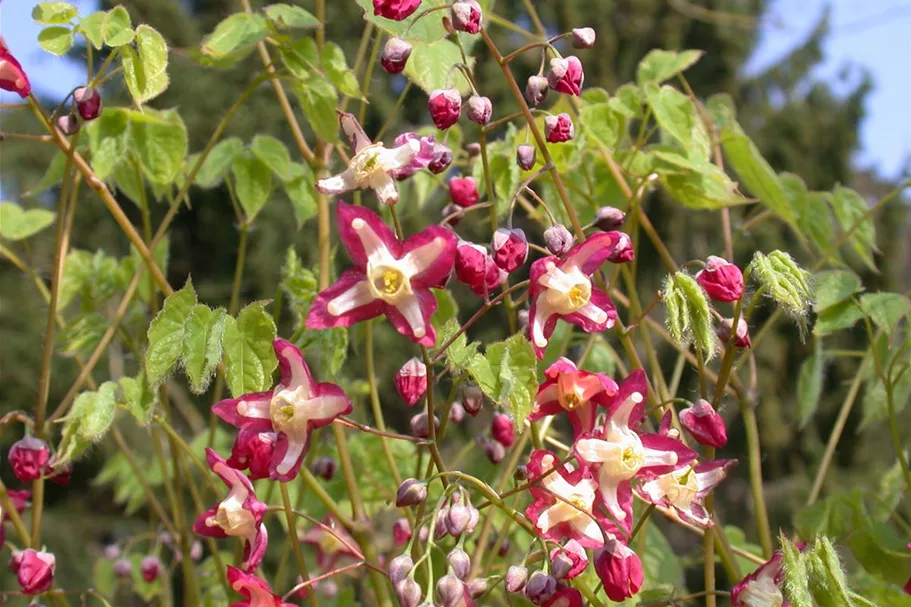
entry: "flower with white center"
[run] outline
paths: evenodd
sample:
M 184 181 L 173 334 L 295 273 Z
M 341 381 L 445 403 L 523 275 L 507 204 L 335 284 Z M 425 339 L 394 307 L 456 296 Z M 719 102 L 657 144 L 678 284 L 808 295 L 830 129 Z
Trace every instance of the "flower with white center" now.
M 638 495 L 646 501 L 665 507 L 673 508 L 682 520 L 704 528 L 711 527 L 713 523 L 711 516 L 702 504 L 704 497 L 727 477 L 728 471 L 736 465 L 738 461 L 720 459 L 705 462 L 692 466 L 683 467 L 664 473 L 651 472 L 643 475 L 645 480 L 636 489 Z
M 257 499 L 251 482 L 243 473 L 228 466 L 224 459 L 208 447 L 206 453 L 207 462 L 214 473 L 218 475 L 229 489 L 228 495 L 221 501 L 198 517 L 193 526 L 193 531 L 202 536 L 216 538 L 237 537 L 246 539 L 243 568 L 247 571 L 253 571 L 258 567 L 264 556 L 267 544 L 267 532 L 262 520 L 267 509 L 267 505 Z
M 447 280 L 454 264 L 457 236 L 450 230 L 440 226 L 431 226 L 401 242 L 376 213 L 368 209 L 339 202 L 337 215 L 340 237 L 356 267 L 344 271 L 337 282 L 320 293 L 313 302 L 305 325 L 312 329 L 349 326 L 384 313 L 398 332 L 419 344 L 432 347 L 437 336 L 429 320 L 438 305 L 430 287 L 439 287 Z
M 328 424 L 338 417 L 352 412 L 352 404 L 342 389 L 336 384 L 315 382 L 299 349 L 288 341 L 275 338 L 273 345 L 281 369 L 281 382 L 270 392 L 252 393 L 233 399 L 226 399 L 213 406 L 212 411 L 222 419 L 240 429 L 260 433 L 274 432 L 276 436 L 269 464 L 270 477 L 275 480 L 289 481 L 296 477 L 303 459 L 308 449 L 310 436 L 313 430 Z
M 630 481 L 644 472 L 653 471 L 660 473 L 668 472 L 676 466 L 684 466 L 695 458 L 696 454 L 677 440 L 657 434 L 640 434 L 637 429 L 643 418 L 646 393 L 645 373 L 638 369 L 625 379 L 619 387 L 617 394 L 610 398 L 608 405 L 609 416 L 602 427 L 589 435 L 583 435 L 576 440 L 574 450 L 580 461 L 591 467 L 593 474 L 597 480 L 601 498 L 608 509 L 617 520 L 624 522 L 630 513 L 621 503 L 621 492 L 625 497 L 630 491 Z
M 539 386 L 533 409 L 528 417 L 528 421 L 535 421 L 544 417 L 565 412 L 572 424 L 574 435 L 591 432 L 594 428 L 597 409 L 599 405 L 606 408 L 608 404 L 608 397 L 615 395 L 619 389 L 615 381 L 605 374 L 595 373 L 579 370 L 573 362 L 566 358 L 560 358 L 545 370 L 545 381 Z
M 630 237 L 623 232 L 613 231 L 593 235 L 584 242 L 571 249 L 562 259 L 547 257 L 535 261 L 531 267 L 529 330 L 532 343 L 539 358 L 543 358 L 544 350 L 559 318 L 578 326 L 588 333 L 600 332 L 614 325 L 616 310 L 609 296 L 603 291 L 593 285 L 591 276 L 604 261 L 618 259 L 621 255 L 625 258 L 631 249 Z
M 349 113 L 339 112 L 340 126 L 347 136 L 354 153 L 350 160 L 347 168 L 339 174 L 317 181 L 316 187 L 322 194 L 335 195 L 367 188 L 373 189 L 381 203 L 392 205 L 398 202 L 398 191 L 396 185 L 396 173 L 411 166 L 415 158 L 421 151 L 421 140 L 411 138 L 404 140 L 399 146 L 389 149 L 385 148 L 382 142 L 372 143 L 354 116 Z
M 732 607 L 782 607 L 788 604 L 785 600 L 781 588 L 783 574 L 781 566 L 782 558 L 781 552 L 776 552 L 772 558 L 746 577 L 733 588 L 731 596 Z
M 274 594 L 268 583 L 254 575 L 246 573 L 239 569 L 229 565 L 227 569 L 227 580 L 232 590 L 244 596 L 245 600 L 233 603 L 230 607 L 294 607 L 294 604 L 284 602 L 280 596 Z

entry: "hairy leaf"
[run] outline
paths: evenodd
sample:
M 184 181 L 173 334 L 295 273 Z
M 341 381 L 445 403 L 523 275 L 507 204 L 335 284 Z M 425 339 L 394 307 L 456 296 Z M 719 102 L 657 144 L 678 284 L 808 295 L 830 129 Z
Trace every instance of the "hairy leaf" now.
M 307 82 L 305 86 L 298 86 L 297 89 L 304 113 L 317 136 L 328 142 L 335 142 L 338 136 L 337 132 L 338 128 L 336 111 L 337 103 L 337 96 L 336 91 L 330 83 L 322 79 L 314 79 Z
M 524 421 L 532 410 L 537 390 L 537 359 L 531 344 L 522 334 L 516 334 L 505 341 L 492 344 L 487 348 L 486 358 L 492 371 L 496 374 L 497 381 L 496 402 L 510 412 L 516 431 L 520 433 L 524 431 Z
M 311 28 L 318 27 L 320 23 L 316 17 L 306 10 L 301 7 L 283 3 L 267 5 L 263 10 L 267 17 L 280 27 L 295 28 Z
M 278 364 L 271 344 L 276 336 L 276 327 L 271 317 L 264 309 L 264 303 L 256 302 L 246 306 L 238 315 L 236 320 L 231 317 L 226 317 L 223 339 L 224 357 L 227 384 L 232 395 L 236 397 L 246 393 L 261 391 L 271 386 L 271 374 Z
M 153 411 L 158 402 L 157 392 L 152 390 L 143 373 L 136 378 L 128 377 L 119 378 L 118 384 L 123 395 L 124 407 L 137 421 L 141 425 L 146 425 L 150 422 Z
M 273 136 L 258 134 L 253 139 L 250 148 L 254 155 L 267 165 L 278 178 L 283 181 L 289 181 L 293 175 L 291 173 L 292 161 L 286 145 Z
M 817 313 L 821 313 L 835 305 L 848 299 L 863 289 L 860 279 L 853 272 L 846 270 L 831 270 L 817 273 L 815 278 L 816 298 L 814 305 L 814 309 Z
M 106 45 L 112 47 L 118 47 L 126 45 L 133 41 L 135 34 L 133 30 L 130 16 L 127 10 L 122 6 L 117 6 L 106 13 L 102 26 L 102 35 Z
M 202 304 L 197 304 L 192 309 L 185 323 L 185 334 L 181 361 L 190 382 L 190 387 L 193 392 L 199 394 L 204 392 L 222 356 L 222 339 L 225 326 L 226 312 L 222 307 L 214 310 Z
M 103 24 L 107 15 L 107 11 L 97 11 L 85 17 L 80 19 L 77 30 L 82 32 L 86 38 L 96 50 L 100 50 L 103 46 L 104 42 L 103 29 Z
M 55 2 L 39 2 L 32 10 L 32 19 L 38 23 L 44 25 L 62 24 L 67 23 L 78 16 L 78 11 L 73 5 L 67 2 Z
M 268 165 L 258 158 L 252 155 L 242 155 L 236 159 L 232 167 L 232 173 L 234 177 L 236 195 L 247 216 L 247 222 L 251 221 L 266 203 L 272 190 L 272 176 Z
M 148 330 L 148 346 L 145 356 L 145 370 L 150 385 L 157 387 L 178 361 L 183 353 L 186 334 L 186 322 L 197 301 L 197 294 L 189 278 L 184 287 L 167 298 L 160 312 L 151 323 Z
M 71 28 L 64 26 L 51 26 L 43 29 L 38 36 L 38 42 L 43 49 L 54 55 L 60 56 L 66 54 L 72 47 L 74 43 L 74 35 Z
M 168 59 L 168 50 L 166 42 L 159 32 L 147 25 L 143 24 L 136 28 L 135 35 L 136 50 L 131 47 L 123 49 L 121 57 L 124 75 L 124 79 L 133 98 L 139 105 L 159 95 L 167 89 L 169 82 L 167 71 Z
M 322 65 L 325 72 L 332 84 L 344 95 L 354 98 L 359 99 L 363 98 L 357 79 L 354 73 L 348 66 L 344 52 L 341 47 L 332 42 L 328 42 L 323 46 L 322 53 Z
M 235 13 L 222 21 L 217 25 L 214 31 L 203 40 L 201 49 L 204 54 L 217 59 L 224 59 L 229 57 L 236 62 L 250 52 L 255 45 L 270 33 L 266 19 L 262 15 L 242 13 Z
M 187 130 L 179 114 L 174 110 L 156 111 L 147 108 L 144 113 L 130 112 L 133 148 L 145 175 L 152 183 L 169 184 L 175 180 L 182 167 L 188 148 L 188 139 Z
M 866 315 L 870 317 L 874 324 L 888 334 L 897 329 L 899 323 L 911 310 L 911 300 L 906 296 L 896 293 L 871 293 L 860 296 L 860 306 Z
M 196 185 L 205 188 L 213 188 L 221 183 L 225 175 L 236 160 L 244 152 L 244 144 L 238 137 L 231 137 L 218 142 L 206 157 L 195 178 Z
M 875 271 L 876 269 L 873 259 L 873 252 L 877 250 L 875 240 L 875 230 L 871 215 L 868 215 L 868 206 L 865 200 L 855 191 L 838 185 L 834 191 L 832 199 L 832 206 L 839 226 L 844 233 L 853 230 L 847 242 L 869 268 Z
M 637 72 L 637 81 L 640 86 L 650 83 L 660 83 L 673 77 L 689 68 L 701 58 L 703 51 L 695 50 L 688 50 L 680 52 L 653 49 L 640 61 Z

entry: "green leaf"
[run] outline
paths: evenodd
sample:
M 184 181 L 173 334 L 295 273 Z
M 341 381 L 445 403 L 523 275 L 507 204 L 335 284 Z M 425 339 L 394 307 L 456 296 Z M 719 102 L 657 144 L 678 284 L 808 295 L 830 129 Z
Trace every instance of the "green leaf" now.
M 673 198 L 687 207 L 696 209 L 715 210 L 741 204 L 746 202 L 737 192 L 737 185 L 730 179 L 726 173 L 713 164 L 702 162 L 695 172 L 686 172 L 682 171 L 678 174 L 669 174 L 665 171 L 659 172 L 660 181 L 662 185 Z M 660 160 L 668 160 L 671 156 L 664 155 Z M 653 167 L 646 172 L 653 172 Z M 641 152 L 638 157 L 642 158 Z
M 306 330 L 302 337 L 302 341 L 309 341 L 306 347 L 308 361 L 315 361 L 324 377 L 331 380 L 336 379 L 347 357 L 348 341 L 348 330 L 343 327 L 321 330 Z
M 267 17 L 280 27 L 293 28 L 313 28 L 318 27 L 320 23 L 318 19 L 309 12 L 300 7 L 282 3 L 265 6 L 263 10 Z
M 698 119 L 691 100 L 685 95 L 669 85 L 659 86 L 655 84 L 649 84 L 644 87 L 646 98 L 659 125 L 664 131 L 678 141 L 685 149 L 689 147 L 692 139 L 691 134 L 693 128 L 694 120 Z
M 799 176 L 789 173 L 780 173 L 779 181 L 788 200 L 790 208 L 797 214 L 797 222 L 801 233 L 809 237 L 812 243 L 823 253 L 828 253 L 835 239 L 835 233 L 831 211 L 827 201 L 830 195 L 820 192 L 808 192 L 805 184 Z
M 107 256 L 101 251 L 97 251 L 94 255 L 86 251 L 80 250 L 73 250 L 68 254 L 64 263 L 63 274 L 58 297 L 58 308 L 62 310 L 78 295 L 81 299 L 83 312 L 94 309 L 100 303 L 114 294 L 118 286 L 117 279 L 118 264 L 116 260 Z
M 79 355 L 89 356 L 100 342 L 110 324 L 109 319 L 97 312 L 90 312 L 80 317 L 63 328 L 58 336 L 58 342 L 63 344 L 60 354 L 67 357 L 73 357 Z
M 79 437 L 87 441 L 97 441 L 105 435 L 113 422 L 116 408 L 116 396 L 117 384 L 111 381 L 107 381 L 100 386 L 97 392 L 86 392 L 79 395 L 74 403 L 70 416 L 78 420 L 78 427 L 76 431 Z
M 290 155 L 284 143 L 272 136 L 258 134 L 254 138 L 251 144 L 250 148 L 254 155 L 267 165 L 277 177 L 283 181 L 287 181 L 291 179 L 291 167 L 292 163 Z
M 455 88 L 464 94 L 470 92 L 470 85 L 460 70 L 450 69 L 454 64 L 462 62 L 461 54 L 457 45 L 446 39 L 440 39 L 433 42 L 419 42 L 413 43 L 412 51 L 403 73 L 428 94 L 436 89 Z M 473 63 L 473 58 L 469 58 L 469 63 Z
M 521 334 L 516 334 L 505 341 L 492 344 L 487 348 L 486 357 L 492 372 L 496 374 L 497 386 L 495 401 L 510 412 L 516 431 L 521 434 L 525 428 L 524 421 L 532 410 L 537 390 L 537 358 L 530 342 Z
M 61 26 L 52 26 L 43 29 L 38 36 L 38 40 L 41 47 L 45 50 L 54 55 L 60 56 L 66 54 L 72 47 L 74 43 L 74 36 L 73 32 L 69 27 Z
M 238 157 L 232 166 L 232 173 L 234 177 L 237 198 L 246 213 L 248 222 L 252 220 L 268 200 L 272 190 L 272 178 L 269 166 L 264 162 L 251 154 Z
M 615 91 L 615 95 L 608 100 L 608 104 L 614 111 L 628 119 L 634 119 L 642 116 L 643 112 L 642 107 L 643 95 L 642 91 L 632 84 L 625 84 Z
M 159 95 L 167 89 L 169 82 L 167 71 L 168 59 L 168 49 L 165 40 L 157 30 L 143 24 L 136 28 L 136 51 L 131 48 L 123 49 L 121 57 L 125 81 L 130 92 L 137 104 L 141 104 Z
M 892 401 L 894 409 L 896 415 L 900 414 L 907 406 L 911 400 L 911 369 L 906 368 L 911 366 L 911 349 L 894 346 L 887 351 L 881 365 L 884 370 L 892 369 L 892 374 L 885 374 L 891 385 Z M 862 431 L 872 424 L 886 420 L 889 416 L 888 395 L 881 378 L 877 375 L 873 375 L 867 382 L 862 405 L 863 415 L 858 431 Z M 900 360 L 895 360 L 894 356 L 901 356 Z
M 896 293 L 873 293 L 861 295 L 860 300 L 860 306 L 864 313 L 872 320 L 874 324 L 889 335 L 898 327 L 899 322 L 911 311 L 911 301 L 906 296 Z
M 797 387 L 797 398 L 799 421 L 799 427 L 803 428 L 816 412 L 822 392 L 823 375 L 825 359 L 821 339 L 816 339 L 813 353 L 802 365 L 799 373 Z
M 185 333 L 181 361 L 189 381 L 191 390 L 197 394 L 202 394 L 206 389 L 222 356 L 222 340 L 226 322 L 226 312 L 222 307 L 214 310 L 203 304 L 197 304 L 192 309 L 185 322 L 184 329 Z
M 701 58 L 703 52 L 698 50 L 688 50 L 679 52 L 656 49 L 651 51 L 640 61 L 637 72 L 637 83 L 642 86 L 648 83 L 660 83 L 673 77 L 689 68 Z
M 301 38 L 281 45 L 280 50 L 282 61 L 287 69 L 297 78 L 304 80 L 309 80 L 313 74 L 317 73 L 320 63 L 319 52 L 315 42 L 312 38 Z
M 264 17 L 256 14 L 240 13 L 235 13 L 222 21 L 217 25 L 214 31 L 203 40 L 201 49 L 203 54 L 218 59 L 231 57 L 235 61 L 240 59 L 252 50 L 257 43 L 267 37 L 269 33 L 268 23 Z
M 814 311 L 820 313 L 848 299 L 863 289 L 860 279 L 853 272 L 846 270 L 832 270 L 817 273 L 815 278 L 816 298 L 814 305 Z
M 142 554 L 130 554 L 132 578 L 131 581 L 132 590 L 141 598 L 144 603 L 149 604 L 153 603 L 156 596 L 163 593 L 166 573 L 159 575 L 153 582 L 147 582 L 143 577 L 141 571 L 141 566 Z
M 281 271 L 281 279 L 280 286 L 288 301 L 288 306 L 294 317 L 294 326 L 296 330 L 303 326 L 313 300 L 318 292 L 318 285 L 316 276 L 310 269 L 303 267 L 298 256 L 293 247 L 289 247 L 286 254 L 286 259 Z
M 330 83 L 322 79 L 314 79 L 303 86 L 298 86 L 297 89 L 304 113 L 317 136 L 324 141 L 333 142 L 337 140 L 338 125 L 336 112 L 337 104 L 337 93 Z
M 150 385 L 157 387 L 178 361 L 183 353 L 186 334 L 186 322 L 197 301 L 197 296 L 191 279 L 188 279 L 184 287 L 167 298 L 162 309 L 150 325 L 148 331 L 148 346 L 145 356 L 145 370 Z
M 669 542 L 657 525 L 649 525 L 643 530 L 646 534 L 644 551 L 640 554 L 646 576 L 646 586 L 653 589 L 659 585 L 669 585 L 675 587 L 681 587 L 684 582 L 684 572 L 680 561 Z
M 177 110 L 156 111 L 147 108 L 144 113 L 130 112 L 133 148 L 137 155 L 144 174 L 151 182 L 165 185 L 173 183 L 181 169 L 188 149 L 188 137 L 187 130 Z
M 584 106 L 580 113 L 580 123 L 586 129 L 586 133 L 604 146 L 612 149 L 620 139 L 620 124 L 615 110 L 610 107 L 609 103 L 598 103 Z
M 146 425 L 150 422 L 153 411 L 158 402 L 157 393 L 151 389 L 143 373 L 136 377 L 122 377 L 118 382 L 124 398 L 124 406 L 140 425 Z
M 283 188 L 291 203 L 294 210 L 297 227 L 299 229 L 310 219 L 317 215 L 317 204 L 314 173 L 307 165 L 297 165 L 303 168 L 302 175 L 284 183 Z
M 795 525 L 799 534 L 802 539 L 809 540 L 819 535 L 828 535 L 834 537 L 842 537 L 856 526 L 855 515 L 855 508 L 851 500 L 856 497 L 843 494 L 834 494 L 803 509 L 795 518 Z
M 221 183 L 225 175 L 236 160 L 244 152 L 244 144 L 238 137 L 231 137 L 221 141 L 212 148 L 196 175 L 195 184 L 204 188 L 213 188 Z
M 33 9 L 31 14 L 33 20 L 40 24 L 45 25 L 63 24 L 67 23 L 78 16 L 78 11 L 72 4 L 65 2 L 39 2 Z
M 257 302 L 247 305 L 236 318 L 226 317 L 223 339 L 224 359 L 226 375 L 226 382 L 232 395 L 236 397 L 246 393 L 262 391 L 271 386 L 271 374 L 278 364 L 271 344 L 276 336 L 276 328 L 271 316 L 264 309 L 264 303 Z
M 133 30 L 130 16 L 127 10 L 122 6 L 117 6 L 106 13 L 102 26 L 102 35 L 106 45 L 112 47 L 119 47 L 128 44 L 133 41 L 135 34 Z
M 79 24 L 76 29 L 83 33 L 87 41 L 91 43 L 96 50 L 100 50 L 103 46 L 104 42 L 103 29 L 102 31 L 104 21 L 107 15 L 107 11 L 97 11 L 79 20 Z
M 822 337 L 853 326 L 857 321 L 863 318 L 864 314 L 860 307 L 851 301 L 845 301 L 828 308 L 817 316 L 816 322 L 813 333 L 818 337 Z
M 42 209 L 32 209 L 24 210 L 19 205 L 12 202 L 0 202 L 0 237 L 12 241 L 18 241 L 34 235 L 48 227 L 55 221 L 56 213 Z
M 862 196 L 853 190 L 838 185 L 833 192 L 832 203 L 834 213 L 838 224 L 843 232 L 854 229 L 847 242 L 869 268 L 875 271 L 876 267 L 873 258 L 873 253 L 876 249 L 874 225 L 872 219 L 872 215 L 868 215 L 868 205 Z
M 111 176 L 115 168 L 127 155 L 130 143 L 130 112 L 122 108 L 109 108 L 104 108 L 100 117 L 90 122 L 84 127 L 88 135 L 92 167 L 99 178 L 106 179 Z
M 326 75 L 335 87 L 344 95 L 358 99 L 364 99 L 354 72 L 348 66 L 344 52 L 338 45 L 332 42 L 326 42 L 322 50 L 322 65 Z
M 437 308 L 431 319 L 432 326 L 439 332 L 450 320 L 457 319 L 458 309 L 458 304 L 452 295 L 447 291 L 443 289 L 434 289 L 433 293 L 436 299 L 437 304 Z

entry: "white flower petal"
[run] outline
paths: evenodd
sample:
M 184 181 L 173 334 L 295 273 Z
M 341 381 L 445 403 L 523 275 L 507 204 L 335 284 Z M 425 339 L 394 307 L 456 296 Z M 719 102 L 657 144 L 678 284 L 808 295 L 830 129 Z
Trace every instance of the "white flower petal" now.
M 381 203 L 388 205 L 393 205 L 398 202 L 399 196 L 395 180 L 387 173 L 383 172 L 378 172 L 371 176 L 370 185 L 374 190 Z
M 357 283 L 350 289 L 342 293 L 327 303 L 327 309 L 328 313 L 334 316 L 340 316 L 354 309 L 370 303 L 376 299 L 371 290 L 368 281 L 364 280 Z
M 281 462 L 276 467 L 276 472 L 281 475 L 287 474 L 292 468 L 302 453 L 306 444 L 306 433 L 302 436 L 298 436 L 288 435 L 287 440 L 288 448 Z
M 543 511 L 542 511 L 536 523 L 537 527 L 542 533 L 546 533 L 555 526 L 561 523 L 572 520 L 579 514 L 577 510 L 570 505 L 563 502 L 558 502 Z
M 548 340 L 544 335 L 544 328 L 549 318 L 555 313 L 547 301 L 546 292 L 538 296 L 536 301 L 534 318 L 530 318 L 531 334 L 532 340 L 537 347 L 544 348 L 548 345 Z
M 239 400 L 236 406 L 236 410 L 239 415 L 250 418 L 259 419 L 270 419 L 270 400 L 258 399 L 256 400 Z
M 445 249 L 447 244 L 446 240 L 442 238 L 435 238 L 431 242 L 410 251 L 403 257 L 402 261 L 404 266 L 410 268 L 409 278 L 423 272 L 432 265 Z
M 410 326 L 415 337 L 419 339 L 426 335 L 426 326 L 418 297 L 412 294 L 401 298 L 393 304 L 403 316 Z
M 420 141 L 416 139 L 409 139 L 403 144 L 390 149 L 385 148 L 379 153 L 378 163 L 384 171 L 394 171 L 409 166 L 420 150 Z
M 352 229 L 357 233 L 368 259 L 368 266 L 395 265 L 396 261 L 392 254 L 388 249 L 385 242 L 377 235 L 370 224 L 362 218 L 355 218 L 351 224 Z
M 317 190 L 324 194 L 333 195 L 344 193 L 357 189 L 357 186 L 354 171 L 347 169 L 341 173 L 318 181 L 317 180 L 316 185 Z
M 326 395 L 307 400 L 303 405 L 309 420 L 319 420 L 338 417 L 348 407 L 349 401 L 345 398 L 339 395 Z

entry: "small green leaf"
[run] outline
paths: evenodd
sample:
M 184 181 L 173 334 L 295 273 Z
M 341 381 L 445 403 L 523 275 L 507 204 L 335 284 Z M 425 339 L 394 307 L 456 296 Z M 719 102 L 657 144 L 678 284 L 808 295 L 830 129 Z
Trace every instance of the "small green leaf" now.
M 40 24 L 45 25 L 65 24 L 78 16 L 78 11 L 72 4 L 65 2 L 40 2 L 32 9 L 32 19 Z
M 889 348 L 881 363 L 881 367 L 886 370 L 893 369 L 892 374 L 886 376 L 891 385 L 891 399 L 895 415 L 900 414 L 911 401 L 911 368 L 911 351 L 908 347 L 894 346 Z M 872 424 L 886 420 L 889 416 L 889 396 L 881 378 L 874 374 L 867 382 L 862 405 L 863 416 L 858 431 L 862 431 Z M 894 356 L 900 356 L 900 360 L 895 360 Z M 887 345 L 889 341 L 883 340 Z
M 822 392 L 823 375 L 825 360 L 821 339 L 816 339 L 814 352 L 802 365 L 799 373 L 797 387 L 797 398 L 799 421 L 799 427 L 803 428 L 816 412 Z
M 271 344 L 276 336 L 276 328 L 271 316 L 265 311 L 263 302 L 255 302 L 245 307 L 239 314 L 237 318 L 227 317 L 223 337 L 223 344 L 226 381 L 232 395 L 236 397 L 247 393 L 265 390 L 271 385 L 271 374 L 278 364 Z
M 119 47 L 128 44 L 133 41 L 135 34 L 132 28 L 131 19 L 127 10 L 122 6 L 117 6 L 106 13 L 102 26 L 102 34 L 105 44 L 111 47 Z
M 860 306 L 864 313 L 872 320 L 874 324 L 889 335 L 898 327 L 899 322 L 911 311 L 911 300 L 906 296 L 896 293 L 873 293 L 861 295 Z
M 860 307 L 852 301 L 845 301 L 828 308 L 817 316 L 813 332 L 818 337 L 822 337 L 853 326 L 859 320 L 863 318 L 864 314 Z
M 354 73 L 348 66 L 344 52 L 338 45 L 332 42 L 326 42 L 322 50 L 322 65 L 325 72 L 329 79 L 342 94 L 354 98 L 359 99 L 363 98 L 357 79 Z
M 104 42 L 103 29 L 103 24 L 108 11 L 97 11 L 81 19 L 76 29 L 81 32 L 97 51 L 103 47 Z
M 330 83 L 322 79 L 314 79 L 303 86 L 298 86 L 297 89 L 304 113 L 317 136 L 324 141 L 333 142 L 337 140 L 338 132 L 338 127 L 336 111 L 337 105 L 337 96 L 336 91 Z
M 813 601 L 808 584 L 808 573 L 806 559 L 799 549 L 786 538 L 781 536 L 783 555 L 782 567 L 784 575 L 783 588 L 785 595 L 790 601 L 794 607 L 813 607 Z
M 664 131 L 675 139 L 686 149 L 691 145 L 694 120 L 698 120 L 691 99 L 669 85 L 659 86 L 655 84 L 649 84 L 644 87 L 646 98 L 659 125 Z
M 214 310 L 202 304 L 197 304 L 193 308 L 186 320 L 184 327 L 185 333 L 181 358 L 182 364 L 189 380 L 191 390 L 197 394 L 202 394 L 206 389 L 222 356 L 222 340 L 226 322 L 226 312 L 222 307 Z
M 492 344 L 487 348 L 486 357 L 491 369 L 496 375 L 498 388 L 495 402 L 509 411 L 517 433 L 523 433 L 525 420 L 532 410 L 537 392 L 537 358 L 530 342 L 521 334 L 516 334 L 505 341 Z
M 835 239 L 835 233 L 832 212 L 828 204 L 829 195 L 822 192 L 808 192 L 806 186 L 801 178 L 791 173 L 780 173 L 779 181 L 788 200 L 790 208 L 797 214 L 797 222 L 801 233 L 808 236 L 813 244 L 823 253 L 828 254 Z
M 40 232 L 52 224 L 57 216 L 53 212 L 42 209 L 33 209 L 23 210 L 17 203 L 0 201 L 0 237 L 12 241 L 22 240 Z
M 157 387 L 178 361 L 183 353 L 186 334 L 185 326 L 188 318 L 197 301 L 197 296 L 191 280 L 189 278 L 184 287 L 167 298 L 162 309 L 150 325 L 148 331 L 148 348 L 145 354 L 145 369 L 150 385 Z
M 620 139 L 620 124 L 615 110 L 610 107 L 609 103 L 597 103 L 584 106 L 580 113 L 580 122 L 586 130 L 587 134 L 604 146 L 612 149 Z
M 312 38 L 301 38 L 292 41 L 281 46 L 280 50 L 282 61 L 287 69 L 297 78 L 304 80 L 308 80 L 318 71 L 320 62 L 318 49 L 315 42 Z
M 131 94 L 137 104 L 141 104 L 159 95 L 167 89 L 169 82 L 167 73 L 168 57 L 167 43 L 158 31 L 143 24 L 137 27 L 135 34 L 136 49 L 131 48 L 123 49 L 121 57 L 124 74 L 124 79 Z
M 244 144 L 238 137 L 231 137 L 221 141 L 212 148 L 196 175 L 195 184 L 204 188 L 213 188 L 221 183 L 225 175 L 236 160 L 244 152 Z
M 470 92 L 470 85 L 460 71 L 451 69 L 454 64 L 462 62 L 461 54 L 456 44 L 446 39 L 440 39 L 433 42 L 415 42 L 404 71 L 405 75 L 426 92 L 429 93 L 436 89 L 455 88 L 464 94 Z M 469 58 L 469 62 L 473 63 L 473 58 Z
M 814 309 L 817 313 L 821 313 L 829 308 L 846 300 L 863 289 L 860 279 L 853 272 L 846 270 L 832 270 L 817 273 L 815 278 L 816 298 Z
M 872 218 L 868 213 L 869 208 L 863 197 L 855 191 L 841 186 L 836 186 L 831 200 L 834 213 L 838 224 L 843 232 L 854 229 L 847 242 L 869 268 L 875 271 L 876 267 L 873 258 L 873 252 L 877 250 L 875 240 L 875 230 Z
M 73 357 L 79 355 L 89 356 L 100 342 L 110 324 L 109 319 L 97 312 L 91 312 L 80 317 L 74 322 L 69 323 L 59 334 L 58 340 L 62 345 L 60 354 L 67 357 Z
M 106 179 L 110 177 L 118 164 L 124 161 L 130 145 L 130 112 L 122 108 L 105 108 L 99 118 L 88 123 L 85 127 L 88 136 L 92 167 L 99 178 Z
M 318 285 L 316 276 L 310 269 L 303 267 L 293 247 L 289 247 L 286 254 L 286 260 L 282 268 L 280 286 L 288 300 L 288 305 L 294 317 L 294 325 L 296 330 L 303 326 L 311 304 L 318 291 Z
M 432 290 L 437 302 L 437 309 L 431 319 L 433 327 L 438 331 L 442 330 L 444 325 L 453 319 L 457 319 L 458 309 L 458 305 L 455 299 L 448 291 L 441 289 L 436 289 Z
M 238 60 L 250 52 L 255 45 L 270 33 L 266 19 L 262 15 L 243 13 L 235 13 L 222 21 L 216 26 L 215 30 L 202 41 L 202 53 L 214 58 L 225 58 L 232 54 L 234 59 Z
M 124 407 L 130 412 L 140 425 L 146 425 L 150 422 L 153 411 L 158 401 L 156 392 L 152 390 L 143 373 L 137 377 L 122 377 L 118 382 L 124 398 Z
M 307 165 L 297 165 L 302 167 L 302 175 L 284 183 L 283 187 L 285 192 L 292 204 L 298 229 L 317 214 L 317 203 L 315 185 L 315 179 L 312 171 Z
M 643 116 L 642 104 L 643 102 L 643 95 L 642 91 L 632 84 L 625 84 L 615 91 L 615 95 L 609 99 L 607 103 L 614 111 L 628 119 L 634 119 Z
M 60 56 L 66 54 L 74 44 L 74 36 L 73 32 L 69 27 L 61 26 L 50 26 L 42 30 L 38 36 L 38 40 L 41 47 L 45 50 L 54 55 Z
M 300 7 L 282 3 L 265 6 L 263 10 L 267 17 L 280 27 L 293 28 L 311 28 L 318 27 L 320 23 L 318 19 L 309 12 Z
M 73 406 L 73 411 L 69 414 L 79 420 L 77 432 L 80 438 L 89 441 L 97 441 L 105 435 L 113 421 L 116 408 L 116 396 L 117 384 L 111 381 L 107 381 L 100 386 L 97 392 L 82 393 Z
M 280 180 L 287 181 L 291 179 L 291 169 L 292 161 L 286 145 L 276 138 L 271 136 L 258 134 L 254 138 L 251 144 L 250 149 L 254 155 L 266 164 Z
M 188 149 L 188 136 L 186 128 L 177 110 L 158 111 L 147 109 L 142 113 L 131 111 L 130 115 L 133 149 L 137 155 L 144 174 L 153 183 L 166 185 L 173 183 L 181 169 Z
M 651 51 L 640 61 L 637 72 L 637 83 L 642 86 L 648 83 L 660 83 L 673 77 L 689 68 L 701 58 L 704 52 L 697 50 L 688 50 L 679 52 L 656 49 Z
M 272 176 L 269 166 L 257 157 L 250 154 L 238 157 L 232 166 L 232 172 L 235 182 L 236 195 L 247 216 L 247 222 L 251 221 L 266 203 L 272 190 Z

